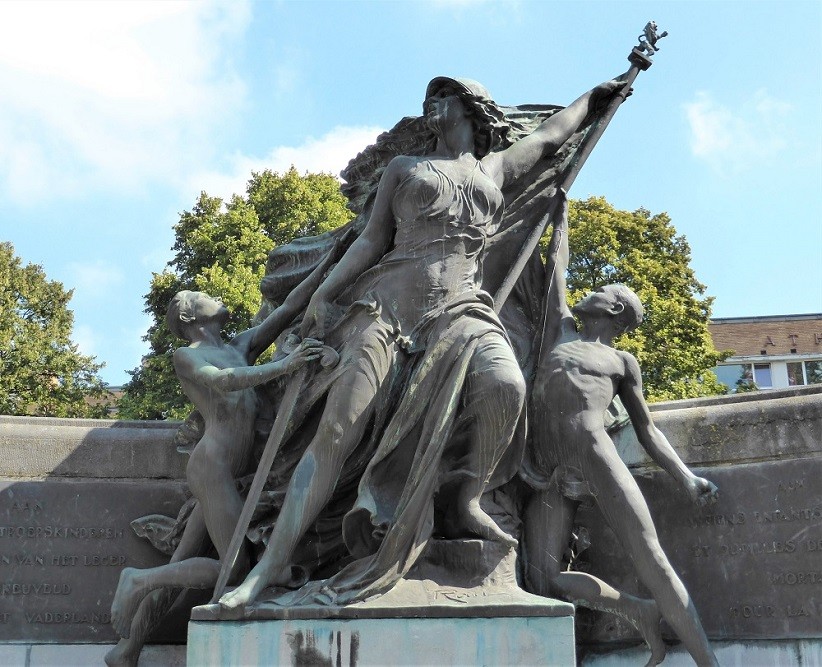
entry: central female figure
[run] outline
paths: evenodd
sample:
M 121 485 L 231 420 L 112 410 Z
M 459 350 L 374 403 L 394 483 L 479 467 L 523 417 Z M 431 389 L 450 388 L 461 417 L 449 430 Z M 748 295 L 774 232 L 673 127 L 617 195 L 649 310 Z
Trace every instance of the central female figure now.
M 540 159 L 555 152 L 580 127 L 596 101 L 622 87 L 616 80 L 601 84 L 543 122 L 530 135 L 510 144 L 503 113 L 480 84 L 467 80 L 438 77 L 429 84 L 424 105 L 425 124 L 432 137 L 426 156 L 396 156 L 382 173 L 367 226 L 312 297 L 303 322 L 303 334 L 323 339 L 341 352 L 341 364 L 328 375 L 326 403 L 316 433 L 297 466 L 264 555 L 241 586 L 221 597 L 220 604 L 229 609 L 249 604 L 289 564 L 297 544 L 330 499 L 347 458 L 357 449 L 374 419 L 385 425 L 370 463 L 361 480 L 357 503 L 342 526 L 351 554 L 360 559 L 326 583 L 334 603 L 349 602 L 385 590 L 407 571 L 431 534 L 436 510 L 438 531 L 447 538 L 474 537 L 515 543 L 480 507 L 480 497 L 487 488 L 506 481 L 516 472 L 517 456 L 505 456 L 517 426 L 525 396 L 525 382 L 503 328 L 493 310 L 490 297 L 479 289 L 484 243 L 499 223 L 504 207 L 502 189 L 529 172 Z M 339 297 L 351 304 L 341 319 L 326 330 Z M 403 387 L 400 399 L 389 396 L 396 386 Z M 393 413 L 381 416 L 387 404 Z

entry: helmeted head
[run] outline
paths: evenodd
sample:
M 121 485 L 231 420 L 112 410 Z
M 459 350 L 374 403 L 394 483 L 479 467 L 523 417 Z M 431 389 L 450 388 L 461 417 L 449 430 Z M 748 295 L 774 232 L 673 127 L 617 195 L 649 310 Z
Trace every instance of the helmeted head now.
M 194 323 L 203 323 L 214 320 L 221 326 L 226 322 L 229 316 L 229 312 L 220 299 L 212 297 L 206 293 L 186 290 L 182 290 L 173 297 L 168 306 L 166 316 L 166 322 L 169 329 L 174 335 L 187 341 L 191 341 L 190 328 Z
M 505 120 L 503 110 L 494 102 L 486 88 L 477 82 L 470 79 L 443 77 L 436 77 L 428 84 L 423 109 L 425 115 L 429 115 L 430 101 L 435 97 L 454 94 L 460 98 L 472 123 L 474 131 L 474 153 L 477 158 L 481 158 L 496 149 L 509 146 L 512 142 L 508 139 L 509 125 Z
M 613 319 L 616 335 L 628 332 L 639 326 L 643 320 L 644 310 L 642 303 L 634 292 L 624 284 L 612 284 L 601 287 L 587 295 L 572 308 L 573 312 L 583 320 L 588 316 L 600 317 L 607 316 Z

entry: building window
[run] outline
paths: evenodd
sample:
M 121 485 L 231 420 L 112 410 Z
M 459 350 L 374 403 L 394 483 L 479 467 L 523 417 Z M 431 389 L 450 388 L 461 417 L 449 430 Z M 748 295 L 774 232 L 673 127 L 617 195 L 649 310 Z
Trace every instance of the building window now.
M 804 374 L 802 362 L 787 362 L 788 386 L 800 386 L 806 384 Z
M 771 372 L 771 364 L 754 364 L 754 382 L 760 389 L 770 388 L 773 386 Z
M 822 361 L 817 360 L 815 361 L 809 361 L 805 362 L 806 380 L 807 384 L 822 384 Z
M 720 382 L 726 385 L 729 393 L 749 391 L 758 387 L 754 386 L 752 368 L 750 364 L 734 364 L 732 365 L 722 365 L 714 368 L 714 372 Z

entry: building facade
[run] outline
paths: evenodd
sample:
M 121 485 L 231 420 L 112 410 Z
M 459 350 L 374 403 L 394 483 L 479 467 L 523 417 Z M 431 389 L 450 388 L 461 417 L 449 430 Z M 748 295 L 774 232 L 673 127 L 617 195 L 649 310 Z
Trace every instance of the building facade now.
M 779 389 L 788 387 L 822 383 L 822 313 L 811 314 L 755 317 L 719 318 L 710 321 L 709 328 L 715 347 L 719 350 L 732 350 L 732 356 L 714 369 L 720 381 L 727 385 L 729 393 L 759 389 Z

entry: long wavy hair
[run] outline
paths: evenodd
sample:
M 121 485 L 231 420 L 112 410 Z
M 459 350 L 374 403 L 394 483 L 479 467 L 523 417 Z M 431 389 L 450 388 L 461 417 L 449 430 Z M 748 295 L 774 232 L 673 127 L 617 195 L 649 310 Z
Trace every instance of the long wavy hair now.
M 508 137 L 512 129 L 512 123 L 506 119 L 503 109 L 493 100 L 485 87 L 473 80 L 461 78 L 437 77 L 428 84 L 423 108 L 424 116 L 428 116 L 431 98 L 444 90 L 459 97 L 465 107 L 472 124 L 474 137 L 474 154 L 479 160 L 491 152 L 508 147 L 513 141 Z
M 380 135 L 375 142 L 354 158 L 342 172 L 341 177 L 346 181 L 341 187 L 342 193 L 348 197 L 350 209 L 356 213 L 364 213 L 373 197 L 379 180 L 385 168 L 392 159 L 399 155 L 421 156 L 429 153 L 435 148 L 436 136 L 425 123 L 429 98 L 447 86 L 458 95 L 466 108 L 474 130 L 474 154 L 480 159 L 491 152 L 506 148 L 533 129 L 513 119 L 509 108 L 504 108 L 495 103 L 483 86 L 471 80 L 437 77 L 429 83 L 425 100 L 423 104 L 424 116 L 404 117 L 390 130 Z

